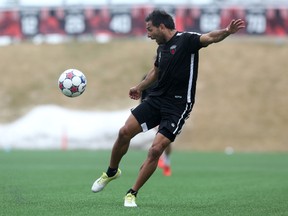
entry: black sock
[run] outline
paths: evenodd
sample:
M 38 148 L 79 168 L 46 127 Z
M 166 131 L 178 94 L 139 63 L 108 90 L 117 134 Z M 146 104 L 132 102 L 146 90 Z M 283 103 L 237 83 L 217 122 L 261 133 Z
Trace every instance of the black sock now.
M 132 188 L 128 190 L 126 194 L 130 193 L 136 197 L 138 192 L 134 190 Z
M 111 168 L 109 166 L 106 173 L 108 177 L 112 177 L 113 176 L 117 173 L 118 169 L 118 167 L 116 168 Z

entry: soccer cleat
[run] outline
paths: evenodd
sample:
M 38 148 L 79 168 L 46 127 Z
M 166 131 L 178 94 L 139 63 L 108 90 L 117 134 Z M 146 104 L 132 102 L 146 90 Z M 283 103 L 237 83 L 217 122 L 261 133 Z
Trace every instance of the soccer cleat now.
M 166 166 L 163 167 L 163 175 L 166 176 L 171 176 L 172 174 L 171 167 L 166 165 Z
M 118 167 L 117 173 L 114 176 L 110 177 L 109 178 L 105 172 L 101 175 L 101 177 L 96 180 L 93 184 L 91 189 L 94 193 L 102 191 L 107 184 L 111 181 L 115 179 L 120 177 L 121 175 L 121 171 Z
M 135 195 L 134 195 L 130 193 L 126 194 L 126 195 L 124 199 L 124 207 L 137 207 L 137 205 L 135 201 L 136 199 Z
M 164 161 L 163 156 L 160 156 L 160 157 L 158 161 L 158 167 L 162 169 L 163 169 L 165 165 Z

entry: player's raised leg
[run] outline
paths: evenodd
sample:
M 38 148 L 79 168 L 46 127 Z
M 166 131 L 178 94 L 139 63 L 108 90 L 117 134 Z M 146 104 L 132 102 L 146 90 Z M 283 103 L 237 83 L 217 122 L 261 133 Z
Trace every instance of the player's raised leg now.
M 116 140 L 112 149 L 112 151 L 110 159 L 110 164 L 106 172 L 105 174 L 105 172 L 93 183 L 92 188 L 91 187 L 92 192 L 97 192 L 102 191 L 107 184 L 111 181 L 120 177 L 121 175 L 121 170 L 119 169 L 119 165 L 122 158 L 126 153 L 129 149 L 130 141 L 134 136 L 142 131 L 141 127 L 133 115 L 131 114 L 128 118 L 124 125 L 119 131 L 118 136 Z

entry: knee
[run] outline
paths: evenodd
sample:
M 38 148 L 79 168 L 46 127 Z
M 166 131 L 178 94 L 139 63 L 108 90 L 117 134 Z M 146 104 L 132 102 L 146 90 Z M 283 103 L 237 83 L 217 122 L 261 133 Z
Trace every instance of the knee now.
M 159 146 L 152 146 L 149 150 L 148 157 L 149 157 L 154 160 L 158 160 L 162 153 L 163 153 L 163 149 L 158 147 Z
M 119 138 L 122 139 L 128 140 L 132 139 L 132 135 L 130 130 L 129 130 L 127 126 L 124 125 L 122 128 L 120 128 L 118 135 Z

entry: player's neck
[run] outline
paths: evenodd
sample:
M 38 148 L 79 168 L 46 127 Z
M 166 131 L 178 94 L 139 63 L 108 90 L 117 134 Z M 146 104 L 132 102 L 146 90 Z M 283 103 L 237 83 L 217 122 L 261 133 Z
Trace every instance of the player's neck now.
M 166 35 L 166 43 L 171 40 L 172 37 L 176 34 L 177 30 L 173 29 L 175 30 L 168 30 L 167 34 Z

